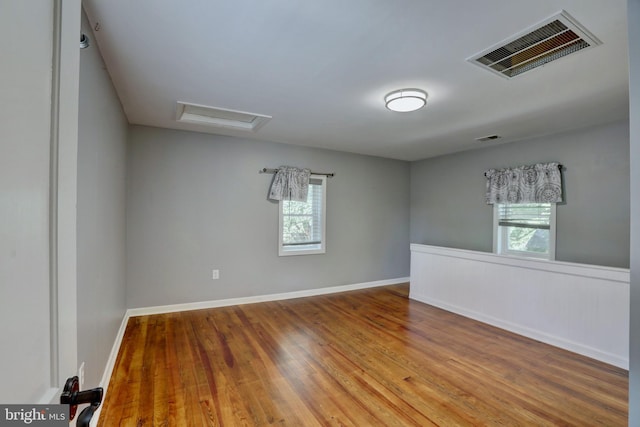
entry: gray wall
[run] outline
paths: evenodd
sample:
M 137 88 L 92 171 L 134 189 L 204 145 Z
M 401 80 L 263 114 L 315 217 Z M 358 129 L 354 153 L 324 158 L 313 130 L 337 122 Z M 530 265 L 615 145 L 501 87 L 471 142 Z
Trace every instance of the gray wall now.
M 485 185 L 484 170 L 542 162 L 556 161 L 564 165 L 563 174 L 565 201 L 557 206 L 557 227 L 556 260 L 619 267 L 629 267 L 629 122 L 623 121 L 607 125 L 563 133 L 540 138 L 428 159 L 411 164 L 410 241 L 416 243 L 492 252 L 492 208 L 484 203 Z
M 127 217 L 127 307 L 139 307 L 279 293 L 405 277 L 409 275 L 409 202 L 409 164 L 405 162 L 267 142 L 256 142 L 227 137 L 146 127 L 131 126 L 129 139 Z M 257 173 L 263 167 L 276 167 L 284 164 L 305 167 L 318 172 L 334 172 L 336 176 L 327 180 L 327 253 L 320 255 L 279 257 L 277 247 L 278 205 L 265 199 L 273 175 Z M 210 271 L 215 268 L 220 270 L 220 280 L 212 280 Z
M 0 355 L 0 403 L 36 402 L 50 385 L 49 330 L 49 206 L 50 93 L 53 22 L 52 1 L 23 2 L 19 1 L 0 2 L 0 35 L 5 42 L 0 43 L 0 100 L 0 225 L 0 336 L 2 340 Z
M 126 193 L 126 148 L 128 125 L 109 76 L 106 71 L 97 45 L 92 37 L 90 48 L 81 51 L 80 68 L 80 87 L 78 137 L 77 263 L 78 327 L 78 365 L 85 361 L 85 387 L 90 388 L 98 385 L 125 311 L 125 248 L 126 213 L 125 209 Z M 83 16 L 82 27 L 84 32 L 91 37 L 91 31 L 87 19 Z
M 628 0 L 628 18 L 630 69 L 630 147 L 631 169 L 631 262 L 630 355 L 629 426 L 640 426 L 640 420 L 640 0 Z

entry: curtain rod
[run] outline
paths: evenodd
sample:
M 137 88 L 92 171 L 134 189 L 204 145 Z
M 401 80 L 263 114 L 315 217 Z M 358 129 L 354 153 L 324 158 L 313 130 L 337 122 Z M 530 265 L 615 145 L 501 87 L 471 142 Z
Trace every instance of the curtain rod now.
M 562 170 L 563 166 L 562 164 L 558 164 L 558 169 L 561 170 Z M 486 177 L 486 175 L 487 177 L 486 172 L 482 174 Z
M 264 168 L 260 170 L 259 169 L 259 173 L 275 173 L 279 170 L 278 169 L 272 168 Z M 320 173 L 311 171 L 310 173 L 313 175 L 324 175 L 328 177 L 333 177 L 334 175 L 334 173 Z

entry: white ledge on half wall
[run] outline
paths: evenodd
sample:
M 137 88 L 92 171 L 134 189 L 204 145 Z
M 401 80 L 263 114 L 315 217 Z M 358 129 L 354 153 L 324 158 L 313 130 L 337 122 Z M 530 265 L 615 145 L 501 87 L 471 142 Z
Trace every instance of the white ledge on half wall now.
M 623 368 L 628 370 L 629 334 L 629 291 L 630 273 L 628 269 L 506 256 L 483 252 L 416 244 L 411 244 L 411 275 L 410 298 L 562 348 Z

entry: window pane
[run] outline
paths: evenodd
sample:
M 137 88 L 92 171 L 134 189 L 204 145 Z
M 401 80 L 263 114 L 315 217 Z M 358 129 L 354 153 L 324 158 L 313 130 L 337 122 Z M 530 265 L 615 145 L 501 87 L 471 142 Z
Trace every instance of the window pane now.
M 322 189 L 321 185 L 312 182 L 309 186 L 308 196 L 306 202 L 291 201 L 283 201 L 283 245 L 314 244 L 321 243 L 322 229 L 321 231 L 322 193 Z
M 526 204 L 497 204 L 494 211 L 495 249 L 496 253 L 536 257 L 547 259 L 554 259 L 555 222 L 555 205 L 548 203 L 528 203 Z
M 507 246 L 508 250 L 531 252 L 545 254 L 549 252 L 549 230 L 545 229 L 518 227 L 507 227 Z
M 279 223 L 278 252 L 279 256 L 321 254 L 325 254 L 325 241 L 326 187 L 326 177 L 320 177 L 312 176 L 309 181 L 309 187 L 306 201 L 302 202 L 282 200 L 279 204 Z

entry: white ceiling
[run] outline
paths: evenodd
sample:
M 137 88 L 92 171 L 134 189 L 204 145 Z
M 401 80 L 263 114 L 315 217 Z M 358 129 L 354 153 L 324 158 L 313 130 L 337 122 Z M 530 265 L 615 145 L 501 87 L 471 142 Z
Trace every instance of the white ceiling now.
M 83 0 L 94 34 L 130 123 L 221 134 L 346 151 L 405 160 L 415 160 L 497 143 L 477 143 L 474 138 L 495 134 L 503 136 L 499 144 L 628 118 L 628 78 L 626 0 L 180 0 Z M 467 62 L 467 58 L 565 9 L 603 43 L 509 80 L 493 74 Z M 212 129 L 175 121 L 176 101 L 199 104 L 272 116 L 271 120 L 256 132 Z M 395 113 L 384 108 L 383 97 L 393 89 L 420 87 L 429 93 L 427 108 L 411 113 Z

